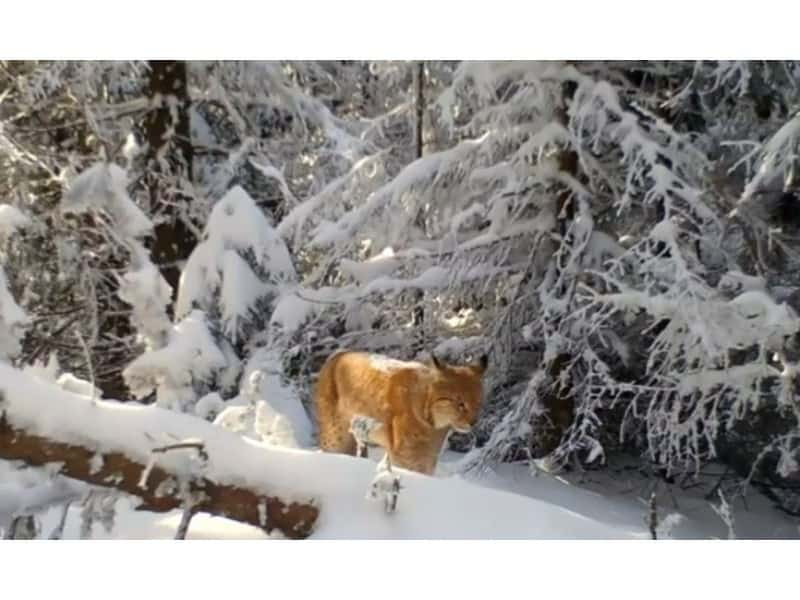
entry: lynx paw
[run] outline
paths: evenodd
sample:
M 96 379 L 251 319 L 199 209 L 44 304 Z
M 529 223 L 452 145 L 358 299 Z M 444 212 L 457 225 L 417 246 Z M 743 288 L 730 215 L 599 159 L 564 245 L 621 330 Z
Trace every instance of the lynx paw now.
M 401 487 L 399 476 L 395 475 L 390 471 L 380 470 L 376 475 L 371 484 L 367 496 L 368 499 L 378 500 L 382 498 L 384 502 L 384 508 L 387 513 L 395 512 Z

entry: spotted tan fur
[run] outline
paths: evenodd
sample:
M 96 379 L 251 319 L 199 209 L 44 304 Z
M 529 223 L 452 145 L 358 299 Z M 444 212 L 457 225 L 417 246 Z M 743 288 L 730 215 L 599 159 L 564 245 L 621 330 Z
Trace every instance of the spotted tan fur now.
M 406 469 L 433 475 L 444 441 L 451 429 L 463 432 L 471 430 L 477 420 L 483 399 L 482 378 L 487 362 L 485 357 L 475 364 L 460 366 L 444 364 L 434 358 L 431 364 L 398 361 L 384 356 L 345 350 L 332 355 L 323 366 L 317 384 L 315 402 L 320 433 L 320 446 L 326 451 L 355 455 L 357 443 L 349 429 L 353 416 L 365 416 L 376 420 L 379 425 L 370 431 L 369 441 L 386 449 L 392 464 Z

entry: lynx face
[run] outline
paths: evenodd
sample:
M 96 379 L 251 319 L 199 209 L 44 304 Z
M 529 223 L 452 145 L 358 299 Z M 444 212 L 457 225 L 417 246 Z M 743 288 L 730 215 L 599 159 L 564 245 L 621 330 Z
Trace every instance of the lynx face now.
M 442 364 L 435 361 L 437 375 L 429 390 L 430 412 L 434 428 L 439 429 L 450 427 L 460 433 L 467 433 L 473 428 L 478 419 L 483 401 L 483 387 L 481 379 L 486 366 L 483 359 L 480 363 L 464 367 L 456 367 Z

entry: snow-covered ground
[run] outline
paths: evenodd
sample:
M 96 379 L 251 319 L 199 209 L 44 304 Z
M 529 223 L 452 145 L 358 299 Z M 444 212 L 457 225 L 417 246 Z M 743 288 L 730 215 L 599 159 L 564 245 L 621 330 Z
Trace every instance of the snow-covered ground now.
M 382 452 L 375 449 L 368 460 L 307 449 L 280 447 L 250 439 L 193 416 L 176 413 L 162 408 L 97 400 L 0 364 L 0 374 L 6 388 L 2 403 L 5 418 L 12 425 L 66 444 L 91 444 L 101 464 L 103 452 L 120 452 L 143 465 L 156 458 L 151 449 L 163 440 L 201 439 L 208 456 L 202 467 L 202 475 L 217 482 L 248 487 L 258 493 L 276 494 L 287 500 L 316 500 L 321 510 L 312 537 L 316 539 L 647 539 L 651 537 L 646 519 L 653 483 L 634 469 L 605 470 L 559 476 L 544 473 L 532 474 L 526 464 L 504 465 L 483 475 L 457 475 L 461 454 L 444 453 L 435 478 L 400 470 L 402 485 L 397 512 L 386 515 L 382 503 L 366 497 Z M 661 485 L 656 489 L 660 538 L 728 538 L 729 527 L 713 507 L 721 503 L 718 497 L 705 498 L 717 480 L 708 475 L 699 486 Z M 729 493 L 736 538 L 800 538 L 797 521 L 771 507 L 766 499 L 753 492 L 745 502 Z M 0 523 L 21 512 L 20 501 L 27 506 L 41 505 L 43 496 L 75 497 L 77 491 L 57 480 L 42 484 L 31 471 L 15 473 L 6 462 L 0 473 Z M 114 527 L 108 532 L 98 522 L 92 534 L 95 538 L 144 539 L 173 537 L 180 521 L 180 513 L 152 514 L 133 511 L 129 499 L 118 500 Z M 220 518 L 197 515 L 189 528 L 189 538 L 264 538 L 262 531 Z M 177 451 L 171 455 L 158 454 L 158 465 L 175 473 L 191 474 L 198 467 Z M 68 511 L 63 538 L 80 537 L 81 507 L 77 501 Z M 41 537 L 48 537 L 61 519 L 62 510 L 56 506 L 43 514 Z
M 372 466 L 351 457 L 325 457 L 348 478 L 332 495 L 335 506 L 324 507 L 313 539 L 500 539 L 513 538 L 536 539 L 649 539 L 646 501 L 653 484 L 634 471 L 612 472 L 587 472 L 582 475 L 556 476 L 544 473 L 533 475 L 525 464 L 505 465 L 479 478 L 452 476 L 448 473 L 460 456 L 449 452 L 443 459 L 436 479 L 405 473 L 397 513 L 384 514 L 381 503 L 366 499 L 365 493 L 372 475 Z M 660 531 L 661 536 L 676 539 L 727 539 L 728 528 L 711 507 L 719 504 L 719 499 L 707 500 L 703 498 L 715 481 L 707 485 L 682 490 L 676 485 L 671 486 L 671 494 L 662 483 L 657 494 L 659 521 L 672 514 L 681 516 L 669 531 Z M 737 539 L 800 539 L 798 521 L 772 508 L 769 501 L 753 492 L 747 498 L 746 505 L 740 500 L 732 501 Z M 180 512 L 161 514 L 134 511 L 128 499 L 118 501 L 116 522 L 111 532 L 105 531 L 100 523 L 94 525 L 92 537 L 96 539 L 171 539 L 180 523 Z M 194 517 L 187 538 L 192 539 L 262 539 L 268 537 L 256 528 L 222 518 L 200 514 Z M 72 506 L 66 521 L 64 539 L 78 539 L 80 530 L 80 506 Z M 42 516 L 42 534 L 47 535 L 59 523 L 61 508 L 53 508 Z
M 625 532 L 626 536 L 650 538 L 649 530 L 645 521 L 648 513 L 647 501 L 655 483 L 634 469 L 621 470 L 590 471 L 580 474 L 553 475 L 540 472 L 533 476 L 527 464 L 506 464 L 483 476 L 476 482 L 482 485 L 515 493 L 572 511 L 591 521 L 603 523 L 609 527 Z M 704 477 L 700 483 L 688 484 L 684 490 L 677 484 L 667 485 L 661 481 L 656 488 L 658 523 L 675 522 L 672 528 L 664 524 L 665 530 L 659 530 L 659 536 L 675 539 L 728 539 L 728 527 L 711 506 L 720 506 L 719 496 L 705 497 L 717 483 L 717 477 Z M 738 539 L 800 539 L 800 521 L 774 508 L 771 502 L 752 489 L 744 499 L 728 497 L 733 513 L 735 534 Z M 724 468 L 720 467 L 715 470 L 721 473 Z
M 609 524 L 586 516 L 575 510 L 536 498 L 485 487 L 454 477 L 431 478 L 402 471 L 402 488 L 396 513 L 386 515 L 382 502 L 366 498 L 366 492 L 374 474 L 375 462 L 343 456 L 322 455 L 318 458 L 335 477 L 320 478 L 319 485 L 323 488 L 320 517 L 312 537 L 318 539 L 609 539 L 643 537 L 646 532 Z M 96 523 L 93 537 L 131 539 L 172 538 L 180 521 L 180 512 L 158 515 L 134 512 L 130 501 L 122 500 L 119 504 L 115 527 L 109 533 Z M 199 515 L 192 521 L 188 538 L 258 538 L 267 536 L 257 529 L 220 518 Z M 64 533 L 65 539 L 78 537 L 80 530 L 80 506 L 70 509 Z M 60 509 L 54 507 L 43 517 L 43 531 L 48 534 L 60 520 Z

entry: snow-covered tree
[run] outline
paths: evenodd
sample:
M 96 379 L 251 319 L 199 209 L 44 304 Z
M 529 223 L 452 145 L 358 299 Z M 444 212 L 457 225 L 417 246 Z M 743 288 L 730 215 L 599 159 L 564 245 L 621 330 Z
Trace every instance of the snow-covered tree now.
M 91 369 L 99 386 L 115 397 L 125 396 L 120 374 L 126 360 L 131 358 L 134 346 L 123 302 L 117 297 L 117 275 L 126 266 L 128 251 L 109 235 L 108 214 L 102 211 L 64 212 L 61 205 L 65 194 L 76 177 L 100 163 L 119 160 L 123 143 L 147 105 L 141 97 L 143 64 L 136 62 L 13 61 L 4 63 L 0 73 L 4 95 L 0 108 L 0 194 L 5 202 L 21 211 L 31 220 L 24 237 L 14 238 L 7 250 L 7 277 L 20 304 L 32 318 L 32 326 L 23 343 L 21 361 L 31 364 L 57 350 L 62 368 L 89 380 Z
M 30 324 L 30 318 L 17 303 L 9 290 L 5 272 L 5 253 L 0 250 L 0 293 L 0 360 L 8 361 L 17 357 L 21 349 L 21 340 L 26 326 Z M 16 208 L 9 205 L 2 205 L 0 209 L 0 247 L 6 245 L 10 237 L 21 228 L 29 225 L 29 219 Z

